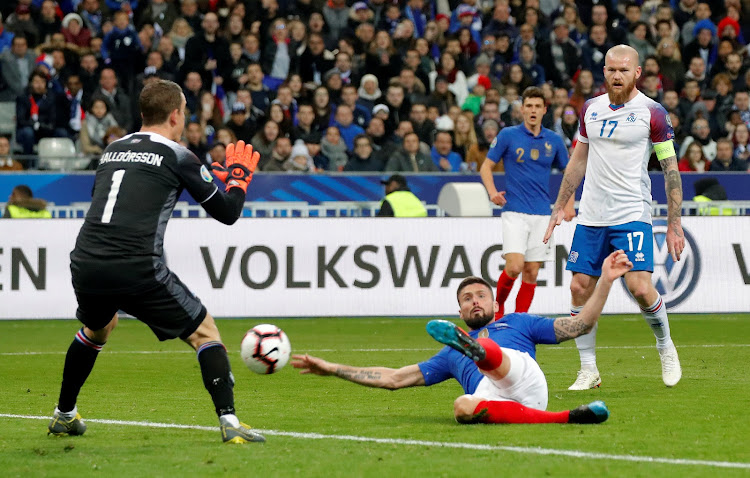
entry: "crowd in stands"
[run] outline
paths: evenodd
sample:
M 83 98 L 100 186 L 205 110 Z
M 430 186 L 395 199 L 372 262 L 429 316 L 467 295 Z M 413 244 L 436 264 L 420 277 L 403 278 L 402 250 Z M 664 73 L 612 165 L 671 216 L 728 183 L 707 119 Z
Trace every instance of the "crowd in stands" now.
M 74 141 L 79 151 L 96 157 L 109 142 L 141 128 L 137 98 L 144 85 L 159 78 L 176 81 L 184 90 L 188 111 L 183 144 L 206 162 L 222 158 L 226 143 L 247 140 L 261 153 L 260 170 L 305 172 L 338 171 L 458 172 L 478 170 L 493 139 L 503 127 L 521 123 L 520 98 L 526 86 L 541 86 L 549 103 L 543 125 L 556 131 L 571 149 L 576 141 L 580 109 L 589 98 L 604 93 L 603 65 L 608 48 L 625 42 L 638 50 L 643 71 L 637 86 L 644 94 L 663 104 L 671 118 L 682 171 L 747 171 L 749 158 L 750 92 L 749 49 L 750 3 L 737 0 L 649 0 L 622 2 L 610 0 L 190 0 L 6 0 L 0 7 L 0 102 L 15 102 L 16 128 L 12 145 L 16 153 L 33 154 L 41 137 L 67 137 Z M 19 168 L 19 163 L 8 160 L 1 168 Z M 660 169 L 655 158 L 649 168 Z

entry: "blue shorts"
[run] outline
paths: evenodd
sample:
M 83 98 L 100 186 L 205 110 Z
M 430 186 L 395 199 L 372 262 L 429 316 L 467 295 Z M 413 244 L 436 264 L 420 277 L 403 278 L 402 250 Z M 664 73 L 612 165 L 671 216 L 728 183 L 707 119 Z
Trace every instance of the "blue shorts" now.
M 566 269 L 574 272 L 578 272 L 597 277 L 601 276 L 601 266 L 605 258 L 612 252 L 619 249 L 624 250 L 633 264 L 633 271 L 646 271 L 653 272 L 653 234 L 651 224 L 636 221 L 615 226 L 599 227 L 577 225 L 575 231 L 567 264 Z

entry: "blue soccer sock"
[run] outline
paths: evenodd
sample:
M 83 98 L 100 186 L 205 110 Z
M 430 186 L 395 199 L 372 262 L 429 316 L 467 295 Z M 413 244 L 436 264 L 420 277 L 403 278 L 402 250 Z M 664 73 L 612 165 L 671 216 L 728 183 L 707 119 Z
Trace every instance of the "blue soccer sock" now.
M 99 353 L 104 345 L 104 343 L 97 343 L 86 336 L 82 327 L 77 333 L 67 352 L 63 373 L 63 378 L 58 403 L 58 410 L 63 413 L 67 413 L 74 410 L 79 392 L 92 370 Z
M 661 296 L 659 294 L 656 300 L 651 306 L 645 308 L 641 308 L 644 319 L 651 328 L 656 338 L 657 344 L 657 349 L 664 349 L 672 345 L 670 330 L 666 307 Z

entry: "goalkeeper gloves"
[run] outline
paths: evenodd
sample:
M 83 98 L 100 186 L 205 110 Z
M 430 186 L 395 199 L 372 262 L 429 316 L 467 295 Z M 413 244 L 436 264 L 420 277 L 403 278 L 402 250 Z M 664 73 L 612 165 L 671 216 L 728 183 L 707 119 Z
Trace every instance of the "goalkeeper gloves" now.
M 217 162 L 212 163 L 212 170 L 218 179 L 225 183 L 227 192 L 232 188 L 240 188 L 246 193 L 247 189 L 260 158 L 260 153 L 253 151 L 252 145 L 248 144 L 241 140 L 234 144 L 230 143 L 226 149 L 226 156 L 225 165 L 223 166 Z

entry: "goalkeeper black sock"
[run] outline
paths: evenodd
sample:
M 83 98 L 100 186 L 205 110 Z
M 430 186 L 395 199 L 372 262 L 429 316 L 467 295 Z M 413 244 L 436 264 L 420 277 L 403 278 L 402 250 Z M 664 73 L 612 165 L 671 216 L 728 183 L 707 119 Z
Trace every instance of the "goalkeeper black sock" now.
M 68 412 L 73 410 L 76 404 L 77 398 L 81 388 L 87 379 L 104 344 L 95 342 L 86 336 L 82 327 L 76 335 L 67 352 L 63 373 L 63 377 L 58 404 L 58 409 L 62 412 Z
M 214 403 L 217 415 L 220 416 L 235 413 L 233 391 L 234 379 L 231 372 L 231 368 L 225 347 L 221 342 L 213 341 L 201 345 L 197 350 L 197 356 L 201 369 L 204 385 L 211 396 Z

